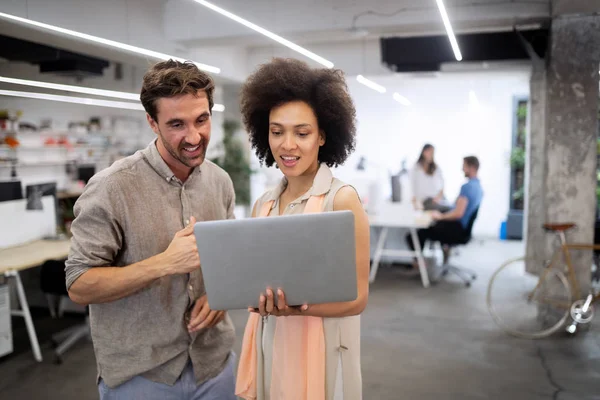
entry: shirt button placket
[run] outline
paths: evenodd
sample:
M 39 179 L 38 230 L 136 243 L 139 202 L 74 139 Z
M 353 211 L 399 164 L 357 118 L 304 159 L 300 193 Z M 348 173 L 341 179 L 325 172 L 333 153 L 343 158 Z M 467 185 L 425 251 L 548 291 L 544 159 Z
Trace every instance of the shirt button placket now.
M 190 219 L 191 215 L 191 211 L 189 206 L 190 204 L 185 188 L 186 187 L 182 185 L 180 198 L 181 202 L 182 215 L 183 225 L 186 226 L 189 224 Z
M 185 185 L 182 185 L 180 197 L 182 213 L 182 221 L 186 227 L 189 223 L 192 215 L 190 207 L 191 202 L 189 200 L 186 189 L 185 190 Z M 194 273 L 187 273 L 188 283 L 187 287 L 188 291 L 188 295 L 191 301 L 195 300 L 194 288 L 193 283 L 193 279 Z

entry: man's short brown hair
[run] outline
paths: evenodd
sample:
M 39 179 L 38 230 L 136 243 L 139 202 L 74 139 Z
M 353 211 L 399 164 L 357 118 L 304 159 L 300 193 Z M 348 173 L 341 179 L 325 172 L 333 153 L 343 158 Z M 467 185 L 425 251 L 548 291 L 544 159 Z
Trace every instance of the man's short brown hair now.
M 478 170 L 479 168 L 479 161 L 477 157 L 475 156 L 469 156 L 464 158 L 464 163 L 468 166 L 475 168 L 475 170 Z
M 140 98 L 142 104 L 144 108 L 154 121 L 157 121 L 157 112 L 156 101 L 161 98 L 168 98 L 183 94 L 191 94 L 196 95 L 199 90 L 205 91 L 209 102 L 209 107 L 212 111 L 213 103 L 214 81 L 208 74 L 202 71 L 193 63 L 189 61 L 181 62 L 170 59 L 169 60 L 156 63 L 144 75 Z

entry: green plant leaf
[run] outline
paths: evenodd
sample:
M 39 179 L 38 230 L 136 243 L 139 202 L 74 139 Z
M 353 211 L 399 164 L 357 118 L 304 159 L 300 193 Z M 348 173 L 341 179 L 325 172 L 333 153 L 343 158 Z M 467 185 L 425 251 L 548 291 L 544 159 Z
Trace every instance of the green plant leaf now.
M 515 191 L 512 196 L 514 200 L 522 200 L 524 197 L 524 187 L 522 187 Z
M 520 119 L 526 119 L 528 110 L 528 106 L 527 103 L 522 103 L 518 106 L 517 113 L 517 117 Z
M 510 164 L 512 168 L 519 169 L 524 168 L 526 159 L 525 160 L 526 154 L 525 149 L 524 149 L 520 147 L 517 147 L 512 150 L 510 158 Z
M 222 142 L 223 154 L 221 157 L 211 160 L 226 171 L 230 176 L 234 186 L 236 197 L 236 204 L 241 205 L 250 205 L 251 198 L 250 189 L 250 176 L 253 172 L 250 166 L 247 156 L 245 147 L 240 138 L 234 137 L 240 126 L 239 122 L 234 120 L 225 120 L 223 124 L 223 138 Z

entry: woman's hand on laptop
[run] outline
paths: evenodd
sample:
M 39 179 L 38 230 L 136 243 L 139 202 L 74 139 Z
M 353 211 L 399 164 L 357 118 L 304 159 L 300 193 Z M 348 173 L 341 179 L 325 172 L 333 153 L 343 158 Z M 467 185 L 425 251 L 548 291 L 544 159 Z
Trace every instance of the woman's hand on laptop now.
M 282 289 L 277 289 L 277 306 L 274 300 L 275 296 L 273 291 L 271 288 L 267 288 L 266 293 L 259 296 L 259 309 L 249 308 L 249 312 L 258 312 L 262 317 L 271 315 L 278 316 L 286 316 L 301 315 L 308 310 L 309 306 L 305 304 L 301 306 L 289 306 L 286 301 L 285 294 Z

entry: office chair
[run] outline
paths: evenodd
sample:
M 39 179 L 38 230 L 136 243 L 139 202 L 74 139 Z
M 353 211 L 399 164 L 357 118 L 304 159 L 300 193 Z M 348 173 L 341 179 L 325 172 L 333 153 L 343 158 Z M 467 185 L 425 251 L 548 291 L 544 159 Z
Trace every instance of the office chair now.
M 41 268 L 41 289 L 47 296 L 49 303 L 50 312 L 53 318 L 56 318 L 55 306 L 50 299 L 54 296 L 60 296 L 58 297 L 68 296 L 65 280 L 65 266 L 64 261 L 50 260 L 44 263 Z M 56 364 L 61 364 L 63 360 L 63 355 L 81 339 L 90 337 L 89 316 L 87 306 L 86 309 L 86 319 L 84 323 L 68 328 L 52 336 L 52 343 L 54 348 Z M 62 314 L 59 306 L 58 315 Z
M 465 230 L 465 234 L 461 236 L 457 236 L 451 239 L 447 238 L 440 242 L 444 251 L 444 258 L 440 273 L 437 277 L 445 277 L 448 273 L 452 273 L 459 277 L 464 282 L 466 287 L 470 287 L 473 281 L 477 278 L 477 274 L 472 270 L 452 265 L 448 263 L 451 249 L 456 246 L 468 244 L 471 240 L 472 230 L 474 223 L 477 217 L 479 208 L 477 208 L 471 217 Z

